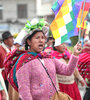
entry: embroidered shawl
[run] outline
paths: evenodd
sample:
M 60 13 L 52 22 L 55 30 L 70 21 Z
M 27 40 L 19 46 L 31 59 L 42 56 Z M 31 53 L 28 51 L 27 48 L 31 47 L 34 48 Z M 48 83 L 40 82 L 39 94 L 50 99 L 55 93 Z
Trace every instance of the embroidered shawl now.
M 84 79 L 88 87 L 89 85 L 90 87 L 90 53 L 83 53 L 79 55 L 78 68 L 81 75 Z

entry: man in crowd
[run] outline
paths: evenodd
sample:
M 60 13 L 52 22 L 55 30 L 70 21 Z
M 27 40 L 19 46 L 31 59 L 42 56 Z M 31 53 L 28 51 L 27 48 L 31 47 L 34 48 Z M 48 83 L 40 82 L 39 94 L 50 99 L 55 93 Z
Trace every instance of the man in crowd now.
M 7 78 L 5 73 L 5 69 L 3 63 L 4 60 L 7 53 L 10 52 L 11 48 L 13 45 L 13 37 L 9 31 L 5 31 L 2 35 L 2 44 L 0 46 L 0 69 L 2 70 L 2 74 L 6 85 L 7 91 L 8 89 L 8 83 Z

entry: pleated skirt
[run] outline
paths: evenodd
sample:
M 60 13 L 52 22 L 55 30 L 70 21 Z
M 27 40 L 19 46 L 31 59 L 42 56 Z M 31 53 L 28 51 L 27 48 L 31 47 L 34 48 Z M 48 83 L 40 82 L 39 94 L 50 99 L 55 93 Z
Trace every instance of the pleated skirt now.
M 81 98 L 79 90 L 77 85 L 75 81 L 73 84 L 65 84 L 59 83 L 59 87 L 61 92 L 63 92 L 67 94 L 74 100 L 81 100 Z

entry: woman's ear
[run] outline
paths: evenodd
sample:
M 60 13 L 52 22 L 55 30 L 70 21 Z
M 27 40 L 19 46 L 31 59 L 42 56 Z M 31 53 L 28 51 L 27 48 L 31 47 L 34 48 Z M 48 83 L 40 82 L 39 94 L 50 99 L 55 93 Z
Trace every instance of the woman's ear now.
M 27 42 L 29 46 L 31 45 L 31 41 L 28 39 L 27 38 Z

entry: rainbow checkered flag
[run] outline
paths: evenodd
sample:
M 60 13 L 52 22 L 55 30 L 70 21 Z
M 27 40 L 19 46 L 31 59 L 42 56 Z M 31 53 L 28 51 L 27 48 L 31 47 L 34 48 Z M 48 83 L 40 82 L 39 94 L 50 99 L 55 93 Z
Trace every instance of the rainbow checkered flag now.
M 65 1 L 63 0 L 56 0 L 56 1 L 53 5 L 51 9 L 52 9 L 55 15 L 56 16 L 63 3 Z
M 78 15 L 77 22 L 77 26 L 75 27 L 80 28 L 80 27 L 86 29 L 87 26 L 85 18 L 90 8 L 90 0 L 86 0 L 85 4 L 82 18 L 82 23 L 81 21 L 82 9 L 83 11 L 84 0 L 82 3 L 81 8 Z M 81 22 L 81 23 L 80 24 L 80 22 Z
M 76 11 L 78 11 L 76 7 L 75 6 L 75 0 L 65 0 L 62 5 L 59 11 L 58 12 L 58 13 L 53 21 L 50 26 L 50 28 L 52 32 L 54 39 L 61 44 L 62 43 L 69 39 L 70 37 L 78 35 L 76 31 L 75 33 L 76 27 L 76 25 L 77 21 L 75 17 L 76 16 L 78 12 Z

